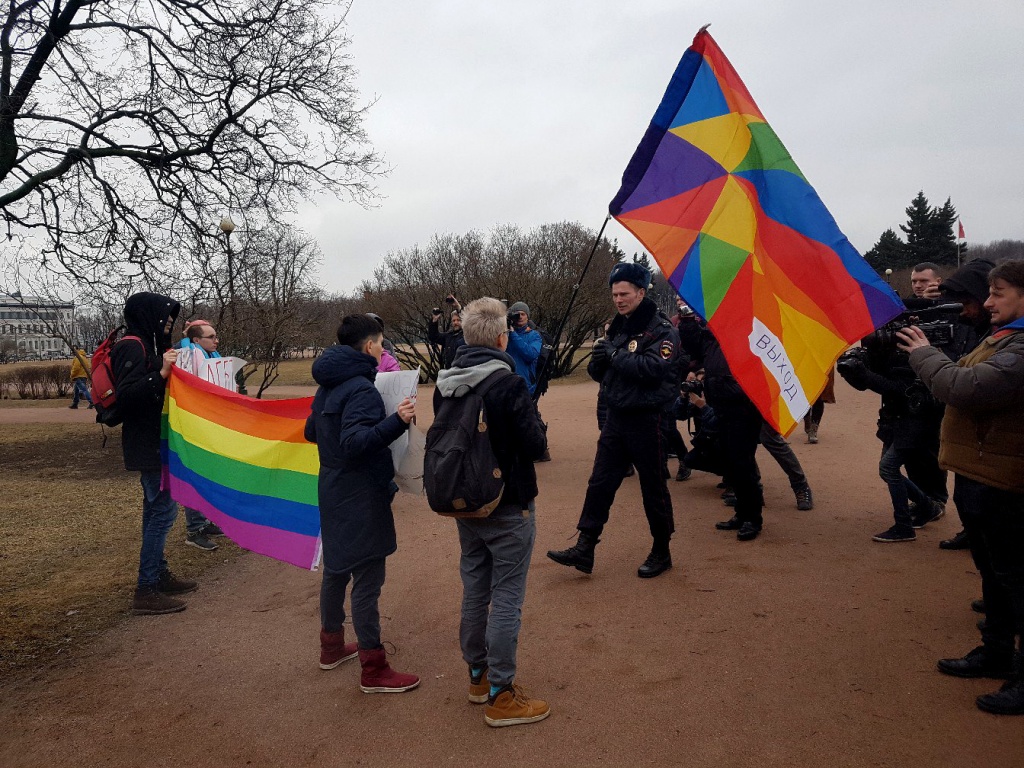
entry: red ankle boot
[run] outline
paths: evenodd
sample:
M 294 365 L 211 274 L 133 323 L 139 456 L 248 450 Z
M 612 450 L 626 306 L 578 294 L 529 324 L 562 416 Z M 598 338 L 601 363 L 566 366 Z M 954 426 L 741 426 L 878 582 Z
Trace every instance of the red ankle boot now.
M 415 675 L 396 672 L 390 668 L 383 648 L 369 650 L 359 649 L 358 653 L 362 667 L 361 684 L 361 690 L 365 693 L 387 693 L 408 691 L 418 686 L 420 681 Z
M 339 632 L 331 633 L 322 629 L 320 635 L 321 648 L 320 661 L 320 668 L 326 670 L 334 669 L 343 662 L 356 657 L 358 653 L 358 647 L 356 642 L 345 643 L 344 627 Z

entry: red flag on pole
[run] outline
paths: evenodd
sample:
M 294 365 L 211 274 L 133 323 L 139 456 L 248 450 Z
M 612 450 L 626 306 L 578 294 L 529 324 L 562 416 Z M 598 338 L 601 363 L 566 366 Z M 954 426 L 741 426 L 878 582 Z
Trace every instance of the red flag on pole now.
M 959 232 L 958 233 L 958 239 L 965 239 L 965 234 L 963 226 L 961 221 L 958 219 Z

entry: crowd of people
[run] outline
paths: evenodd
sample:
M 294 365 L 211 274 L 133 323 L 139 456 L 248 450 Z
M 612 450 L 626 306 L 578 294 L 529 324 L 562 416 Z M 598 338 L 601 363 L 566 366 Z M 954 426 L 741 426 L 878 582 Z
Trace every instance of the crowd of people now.
M 1003 689 L 977 698 L 979 708 L 994 713 L 1024 715 L 1024 468 L 1024 262 L 990 263 L 976 259 L 942 282 L 935 264 L 915 267 L 906 318 L 840 358 L 839 373 L 856 388 L 879 393 L 880 476 L 893 502 L 893 525 L 873 538 L 883 543 L 912 541 L 916 530 L 945 514 L 947 472 L 954 472 L 953 500 L 964 529 L 943 548 L 969 548 L 982 580 L 982 643 L 964 657 L 939 660 L 939 671 L 953 676 L 1005 678 Z M 636 471 L 652 542 L 637 576 L 652 579 L 672 568 L 673 506 L 668 487 L 670 454 L 680 460 L 675 479 L 684 482 L 695 469 L 721 474 L 724 500 L 733 513 L 714 527 L 749 542 L 762 534 L 764 497 L 755 451 L 763 445 L 787 473 L 799 510 L 814 508 L 810 483 L 787 441 L 767 423 L 737 381 L 714 334 L 682 301 L 670 319 L 647 294 L 652 275 L 639 264 L 619 263 L 607 278 L 615 314 L 593 347 L 586 371 L 597 383 L 600 436 L 572 547 L 547 552 L 551 561 L 590 574 L 622 479 Z M 479 391 L 502 492 L 484 514 L 457 519 L 463 594 L 459 639 L 468 674 L 468 700 L 482 705 L 488 726 L 534 723 L 550 715 L 548 703 L 528 695 L 517 680 L 516 650 L 536 529 L 537 462 L 549 459 L 546 430 L 537 405 L 547 367 L 544 333 L 531 322 L 529 305 L 482 298 L 463 305 L 451 294 L 446 331 L 439 306 L 432 310 L 428 338 L 439 350 L 441 365 L 433 402 L 435 411 Z M 321 463 L 319 493 L 323 547 L 320 667 L 329 670 L 358 657 L 364 693 L 409 691 L 419 684 L 418 676 L 391 669 L 381 642 L 378 602 L 385 580 L 385 561 L 397 546 L 391 503 L 396 489 L 389 445 L 406 431 L 418 408 L 409 398 L 389 415 L 373 381 L 388 359 L 383 321 L 373 314 L 343 317 L 333 345 L 312 366 L 318 387 L 305 435 L 318 446 Z M 167 296 L 142 292 L 129 298 L 124 311 L 130 337 L 115 345 L 111 359 L 123 415 L 125 468 L 140 472 L 143 495 L 143 540 L 133 611 L 140 614 L 171 613 L 185 608 L 178 596 L 196 589 L 196 582 L 177 577 L 168 569 L 163 548 L 178 507 L 160 485 L 160 413 L 167 379 L 178 354 L 170 333 L 181 307 Z M 217 355 L 217 331 L 204 320 L 187 325 L 186 342 Z M 803 423 L 808 442 L 816 442 L 824 404 L 835 400 L 826 389 Z M 189 517 L 189 542 L 206 550 L 213 523 Z M 948 314 L 953 301 L 960 323 L 915 323 L 934 307 Z M 687 450 L 676 422 L 692 418 L 691 448 Z M 346 592 L 356 640 L 345 640 Z

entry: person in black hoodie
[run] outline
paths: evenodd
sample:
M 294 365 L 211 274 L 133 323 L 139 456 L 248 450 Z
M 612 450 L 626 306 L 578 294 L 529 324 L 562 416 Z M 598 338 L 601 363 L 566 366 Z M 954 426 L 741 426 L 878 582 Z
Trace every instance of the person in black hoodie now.
M 498 505 L 489 517 L 456 519 L 461 549 L 460 570 L 464 588 L 460 628 L 460 642 L 464 659 L 469 666 L 469 702 L 485 704 L 485 723 L 494 727 L 532 723 L 546 718 L 551 711 L 545 701 L 527 697 L 515 682 L 517 645 L 528 572 L 536 534 L 534 500 L 538 492 L 534 463 L 546 451 L 546 437 L 524 378 L 513 374 L 516 365 L 506 351 L 509 333 L 505 306 L 495 298 L 473 300 L 463 311 L 463 331 L 467 345 L 460 347 L 449 370 L 439 371 L 434 398 L 435 414 L 445 398 L 460 398 L 491 377 L 483 398 L 489 439 L 505 485 Z
M 320 465 L 318 488 L 324 565 L 321 592 L 321 669 L 331 669 L 358 655 L 362 668 L 360 687 L 364 693 L 399 692 L 414 689 L 419 683 L 419 677 L 391 670 L 381 641 L 378 600 L 385 578 L 385 559 L 398 549 L 391 503 L 395 492 L 393 459 L 388 446 L 404 433 L 415 414 L 414 402 L 405 398 L 394 414 L 386 415 L 384 400 L 373 384 L 384 346 L 381 326 L 368 315 L 357 314 L 344 317 L 337 331 L 338 345 L 327 348 L 311 369 L 319 386 L 305 428 L 305 438 L 318 446 Z M 344 642 L 344 599 L 349 580 L 352 584 L 351 599 L 352 620 L 358 643 Z
M 142 540 L 137 586 L 131 611 L 137 615 L 167 614 L 184 610 L 187 604 L 173 596 L 195 591 L 197 582 L 178 578 L 168 569 L 164 554 L 166 538 L 177 516 L 177 504 L 161 486 L 161 421 L 166 382 L 179 351 L 172 348 L 171 331 L 180 309 L 179 302 L 159 294 L 144 292 L 129 296 L 123 311 L 126 324 L 125 336 L 112 348 L 110 360 L 117 394 L 117 408 L 122 417 L 122 444 L 125 469 L 139 472 L 143 493 Z

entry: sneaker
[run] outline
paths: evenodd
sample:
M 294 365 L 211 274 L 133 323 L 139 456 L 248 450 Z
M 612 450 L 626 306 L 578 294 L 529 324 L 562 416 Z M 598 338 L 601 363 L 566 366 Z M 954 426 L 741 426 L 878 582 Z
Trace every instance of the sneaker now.
M 485 721 L 488 726 L 495 727 L 502 727 L 537 722 L 548 717 L 550 713 L 550 706 L 543 700 L 530 698 L 520 686 L 512 683 L 499 690 L 495 696 L 489 697 L 485 712 Z
M 916 529 L 922 528 L 929 523 L 940 519 L 945 513 L 945 506 L 939 502 L 932 502 L 929 508 L 918 511 L 920 507 L 916 507 L 912 515 L 912 527 Z
M 178 612 L 185 610 L 186 603 L 162 593 L 155 587 L 137 587 L 134 597 L 131 611 L 133 615 L 159 615 Z
M 94 405 L 93 403 L 89 403 L 87 407 L 87 409 L 94 409 Z
M 795 492 L 796 501 L 798 510 L 803 511 L 808 511 L 813 510 L 814 507 L 812 491 L 809 487 L 806 487 L 799 491 Z
M 900 531 L 894 527 L 887 530 L 872 537 L 873 541 L 884 543 L 891 543 L 908 541 L 912 541 L 916 540 L 916 535 L 912 530 L 908 533 Z
M 219 546 L 211 542 L 204 534 L 202 530 L 196 532 L 187 534 L 186 544 L 190 545 L 204 551 L 211 552 L 217 549 Z
M 215 537 L 224 536 L 224 532 L 215 523 L 209 522 L 199 531 L 204 537 Z
M 686 481 L 691 477 L 692 473 L 692 469 L 681 462 L 680 463 L 678 470 L 675 476 L 675 481 Z
M 172 595 L 189 593 L 195 591 L 198 587 L 197 582 L 193 580 L 183 579 L 176 576 L 168 569 L 166 569 L 159 575 L 156 589 L 164 594 Z
M 488 668 L 484 665 L 477 674 L 474 674 L 471 666 L 470 669 L 470 680 L 468 700 L 472 703 L 477 704 L 486 704 L 489 698 L 490 687 L 487 678 L 487 674 Z

